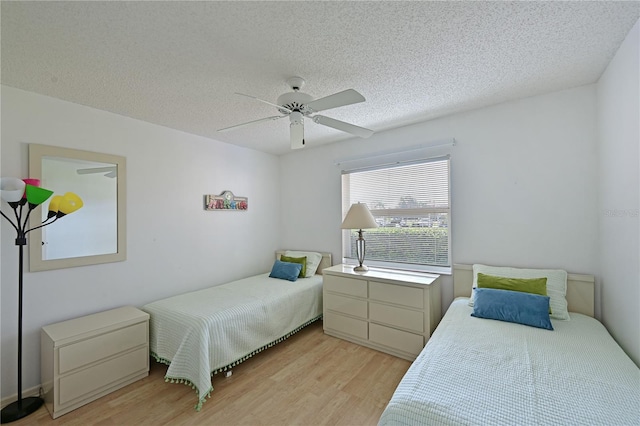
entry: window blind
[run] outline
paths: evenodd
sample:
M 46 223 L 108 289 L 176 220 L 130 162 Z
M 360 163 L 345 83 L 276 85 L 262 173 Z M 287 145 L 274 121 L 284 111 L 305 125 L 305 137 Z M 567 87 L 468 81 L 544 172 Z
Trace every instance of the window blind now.
M 426 161 L 347 172 L 342 175 L 342 208 L 344 217 L 352 204 L 358 202 L 365 203 L 379 224 L 378 228 L 365 230 L 364 236 L 366 243 L 366 263 L 370 265 L 412 267 L 416 269 L 426 269 L 430 266 L 443 267 L 450 267 L 450 216 L 449 159 L 441 157 Z M 343 257 L 347 260 L 357 260 L 355 240 L 358 231 L 346 229 L 343 233 Z

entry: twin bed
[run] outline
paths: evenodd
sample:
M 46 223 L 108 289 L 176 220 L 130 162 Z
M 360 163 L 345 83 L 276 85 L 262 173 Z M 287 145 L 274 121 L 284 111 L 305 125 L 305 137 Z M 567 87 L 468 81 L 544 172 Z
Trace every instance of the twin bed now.
M 150 354 L 158 361 L 169 365 L 164 380 L 191 385 L 199 395 L 196 410 L 200 408 L 213 389 L 211 379 L 214 374 L 227 370 L 257 353 L 285 339 L 307 325 L 322 317 L 322 269 L 331 266 L 331 255 L 327 253 L 289 252 L 280 251 L 275 254 L 277 259 L 286 254 L 300 255 L 307 254 L 318 259 L 317 269 L 309 270 L 309 276 L 292 281 L 270 277 L 267 273 L 153 302 L 141 308 L 150 315 Z
M 640 370 L 615 342 L 601 323 L 593 318 L 594 281 L 592 276 L 569 274 L 566 280 L 566 298 L 570 314 L 568 320 L 551 319 L 553 330 L 471 316 L 475 309 L 469 305 L 473 282 L 477 280 L 470 265 L 456 265 L 454 269 L 454 300 L 424 349 L 406 373 L 380 418 L 379 425 L 537 425 L 547 424 L 568 425 L 640 425 Z

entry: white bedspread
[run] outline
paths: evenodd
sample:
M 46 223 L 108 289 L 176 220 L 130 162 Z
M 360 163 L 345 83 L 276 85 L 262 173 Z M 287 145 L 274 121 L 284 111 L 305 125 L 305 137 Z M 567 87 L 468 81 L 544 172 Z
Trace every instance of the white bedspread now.
M 198 395 L 198 410 L 212 389 L 211 375 L 249 357 L 256 352 L 270 346 L 322 315 L 322 277 L 318 275 L 293 282 L 268 277 L 268 273 L 226 284 L 168 298 L 145 305 L 141 309 L 150 314 L 150 351 L 156 359 L 169 365 L 165 378 L 190 384 L 196 388 Z
M 622 350 L 598 320 L 572 312 L 570 321 L 551 320 L 555 329 L 551 331 L 504 322 L 470 317 L 472 308 L 467 306 L 468 298 L 455 300 L 424 349 L 406 373 L 380 419 L 381 425 L 640 425 L 640 370 Z

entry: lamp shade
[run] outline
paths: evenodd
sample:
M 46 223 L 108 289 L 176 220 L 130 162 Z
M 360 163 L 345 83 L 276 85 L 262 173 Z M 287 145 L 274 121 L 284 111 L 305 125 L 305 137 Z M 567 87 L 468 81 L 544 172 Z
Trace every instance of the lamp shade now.
M 22 179 L 25 183 L 26 184 L 27 184 L 38 187 L 40 186 L 40 179 L 30 178 L 24 178 L 26 179 Z
M 59 201 L 58 210 L 58 216 L 60 217 L 65 215 L 70 214 L 78 210 L 83 206 L 83 202 L 81 198 L 75 193 L 67 192 L 62 196 L 62 200 Z
M 373 216 L 365 204 L 361 203 L 356 203 L 351 206 L 342 224 L 341 229 L 358 229 L 377 228 L 378 225 Z
M 303 148 L 305 144 L 304 139 L 304 125 L 302 119 L 302 115 L 298 112 L 294 112 L 289 116 L 291 117 L 290 132 L 290 137 L 291 149 L 298 149 Z M 296 114 L 300 117 L 299 120 L 294 122 L 294 115 Z
M 8 202 L 17 202 L 21 200 L 23 196 L 25 189 L 25 182 L 20 179 L 12 177 L 2 177 L 0 180 L 0 195 L 2 199 Z
M 48 218 L 52 218 L 52 217 L 56 216 L 59 210 L 59 206 L 63 199 L 63 196 L 59 195 L 56 195 L 52 197 L 48 207 Z
M 54 192 L 43 188 L 42 188 L 28 184 L 27 183 L 25 189 L 27 201 L 31 204 L 36 206 L 41 204 L 49 198 Z
M 28 178 L 24 179 L 22 179 L 27 185 L 40 186 L 40 179 Z M 22 204 L 25 204 L 27 201 L 27 189 L 25 186 L 24 194 L 22 194 Z

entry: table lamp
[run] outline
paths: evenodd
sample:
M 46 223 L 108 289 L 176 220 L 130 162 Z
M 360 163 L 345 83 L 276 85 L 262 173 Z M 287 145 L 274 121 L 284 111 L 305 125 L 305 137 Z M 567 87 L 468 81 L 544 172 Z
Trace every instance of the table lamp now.
M 356 241 L 356 249 L 359 266 L 354 267 L 354 271 L 359 272 L 364 272 L 368 270 L 368 267 L 363 264 L 365 256 L 365 249 L 366 245 L 363 236 L 363 229 L 373 228 L 377 228 L 378 225 L 370 211 L 364 203 L 357 203 L 356 204 L 352 204 L 341 226 L 341 229 L 358 229 L 358 237 Z

